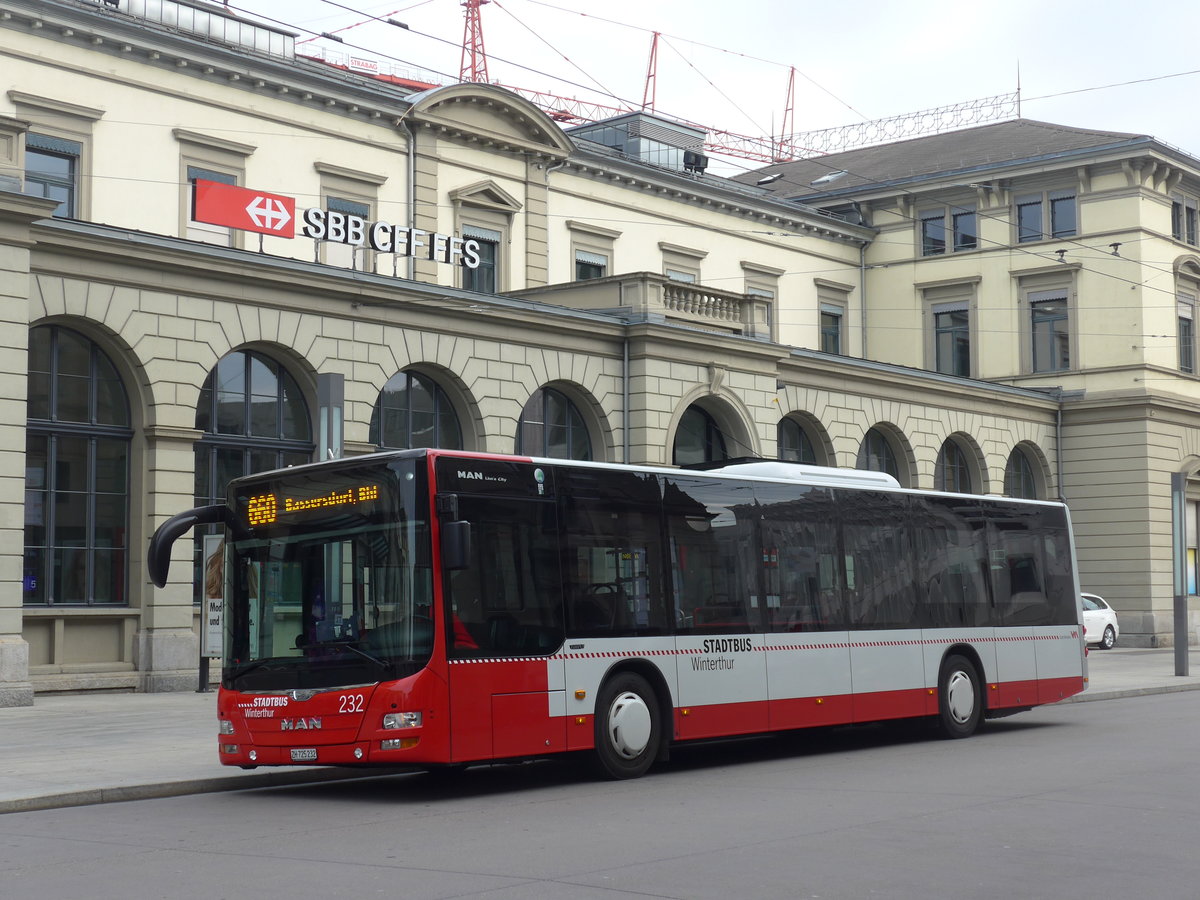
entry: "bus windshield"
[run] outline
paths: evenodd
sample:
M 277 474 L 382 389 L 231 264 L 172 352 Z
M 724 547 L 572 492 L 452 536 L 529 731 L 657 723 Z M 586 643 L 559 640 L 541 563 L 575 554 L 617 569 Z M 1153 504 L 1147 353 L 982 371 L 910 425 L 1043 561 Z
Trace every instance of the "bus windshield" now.
M 238 482 L 231 488 L 231 500 L 240 526 L 225 553 L 225 655 L 222 681 L 226 688 L 245 691 L 322 690 L 394 679 L 414 673 L 427 663 L 433 649 L 432 598 L 427 505 L 415 461 L 400 459 L 381 465 L 320 469 Z

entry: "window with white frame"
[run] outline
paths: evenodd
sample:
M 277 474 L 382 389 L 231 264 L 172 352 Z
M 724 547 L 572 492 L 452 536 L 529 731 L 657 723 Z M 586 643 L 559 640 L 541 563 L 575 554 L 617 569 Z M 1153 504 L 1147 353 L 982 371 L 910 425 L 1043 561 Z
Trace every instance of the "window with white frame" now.
M 188 239 L 224 246 L 241 246 L 243 239 L 240 230 L 193 221 L 194 183 L 200 179 L 235 185 L 244 185 L 246 160 L 256 150 L 254 146 L 176 127 L 172 132 L 181 147 L 181 234 Z
M 575 280 L 586 280 L 608 276 L 609 259 L 607 255 L 584 250 L 575 249 Z
M 659 241 L 659 248 L 662 253 L 663 267 L 663 275 L 672 280 L 687 283 L 698 283 L 701 279 L 701 263 L 708 252 Z
M 776 307 L 780 279 L 785 273 L 784 269 L 743 260 L 741 264 L 745 279 L 745 295 L 751 299 L 753 310 L 749 319 L 751 334 L 776 340 Z
M 1020 243 L 1075 235 L 1078 229 L 1076 195 L 1075 190 L 1056 190 L 1016 195 L 1015 201 L 1017 236 Z
M 978 249 L 979 243 L 976 210 L 972 207 L 951 206 L 922 211 L 918 216 L 920 227 L 920 251 L 922 256 L 940 255 L 949 252 L 959 252 Z
M 820 349 L 824 352 L 842 355 L 844 351 L 843 339 L 845 308 L 842 304 L 825 301 L 820 303 L 819 312 L 819 325 Z
M 57 201 L 58 205 L 52 215 L 63 218 L 86 219 L 90 216 L 90 175 L 93 126 L 105 113 L 101 110 L 9 89 L 7 96 L 13 104 L 17 117 L 28 123 L 21 152 L 23 156 L 20 166 L 28 193 Z
M 1190 293 L 1180 292 L 1177 296 L 1177 321 L 1178 365 L 1181 372 L 1189 374 L 1196 374 L 1196 336 L 1194 320 L 1195 316 L 1196 296 Z
M 1174 239 L 1185 242 L 1194 246 L 1198 243 L 1197 211 L 1198 204 L 1196 198 L 1178 194 L 1172 194 L 1172 235 Z
M 964 300 L 947 303 L 933 304 L 930 309 L 933 321 L 934 355 L 934 368 L 936 372 L 970 378 L 971 366 L 970 315 L 968 302 Z
M 972 340 L 973 318 L 972 307 L 980 278 L 976 276 L 962 281 L 918 284 L 924 304 L 922 313 L 925 326 L 924 340 L 926 368 L 940 373 L 962 377 L 972 377 L 973 367 Z
M 465 266 L 459 267 L 459 283 L 463 288 L 484 293 L 498 293 L 510 289 L 515 284 L 520 284 L 523 275 L 519 266 L 512 264 L 513 218 L 522 208 L 522 204 L 499 184 L 490 179 L 449 191 L 448 196 L 455 210 L 454 219 L 455 227 L 460 237 L 477 242 L 480 261 L 476 268 Z M 416 270 L 420 273 L 423 260 L 417 260 Z
M 320 194 L 324 208 L 329 211 L 369 221 L 377 218 L 378 188 L 387 181 L 387 177 L 318 161 L 312 165 L 320 177 Z M 357 246 L 339 241 L 323 241 L 317 243 L 317 260 L 326 264 L 364 271 L 374 271 L 374 254 L 363 244 Z
M 1036 373 L 1068 370 L 1071 366 L 1069 292 L 1064 290 L 1033 291 L 1028 294 L 1031 341 L 1031 370 Z
M 571 244 L 571 259 L 573 266 L 571 277 L 575 280 L 585 280 L 603 277 L 614 274 L 613 264 L 615 243 L 621 232 L 584 222 L 568 220 L 566 224 L 570 234 Z
M 462 230 L 462 237 L 476 241 L 478 245 L 479 264 L 476 268 L 462 267 L 463 287 L 468 290 L 489 293 L 497 293 L 499 282 L 499 252 L 503 235 L 500 231 L 472 225 L 463 225 Z
M 24 177 L 27 193 L 59 202 L 53 213 L 55 217 L 76 218 L 78 209 L 79 174 L 82 145 L 76 141 L 30 132 L 25 137 L 25 168 Z

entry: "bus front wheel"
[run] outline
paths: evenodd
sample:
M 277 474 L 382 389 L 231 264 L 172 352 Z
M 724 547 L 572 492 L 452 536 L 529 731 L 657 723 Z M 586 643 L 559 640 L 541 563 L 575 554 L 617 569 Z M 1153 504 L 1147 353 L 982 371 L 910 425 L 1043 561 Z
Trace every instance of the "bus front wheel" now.
M 974 665 L 965 656 L 951 655 L 943 662 L 939 679 L 939 723 L 942 733 L 949 738 L 964 738 L 974 733 L 978 727 L 983 713 L 983 699 L 979 675 Z
M 657 697 L 648 682 L 637 673 L 623 672 L 608 680 L 603 686 L 597 699 L 595 719 L 595 746 L 596 760 L 603 775 L 615 779 L 636 778 L 645 773 L 657 757 L 661 738 L 661 722 Z

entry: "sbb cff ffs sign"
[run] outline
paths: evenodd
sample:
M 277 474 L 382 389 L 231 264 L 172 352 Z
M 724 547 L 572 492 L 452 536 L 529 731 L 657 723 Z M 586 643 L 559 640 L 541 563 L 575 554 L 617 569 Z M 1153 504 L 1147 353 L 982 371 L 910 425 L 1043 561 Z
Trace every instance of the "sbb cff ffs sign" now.
M 365 247 L 380 253 L 393 253 L 404 256 L 422 256 L 435 261 L 476 269 L 480 265 L 479 241 L 376 221 L 370 222 L 358 216 L 319 208 L 308 208 L 301 212 L 301 234 L 312 239 Z M 193 219 L 201 222 L 285 238 L 295 238 L 296 212 L 294 198 L 198 179 L 193 184 Z
M 315 239 L 364 246 L 381 253 L 393 253 L 403 256 L 423 255 L 430 260 L 476 268 L 480 264 L 479 244 L 476 240 L 429 232 L 419 229 L 394 225 L 383 221 L 369 222 L 358 216 L 316 208 L 303 210 L 302 234 Z

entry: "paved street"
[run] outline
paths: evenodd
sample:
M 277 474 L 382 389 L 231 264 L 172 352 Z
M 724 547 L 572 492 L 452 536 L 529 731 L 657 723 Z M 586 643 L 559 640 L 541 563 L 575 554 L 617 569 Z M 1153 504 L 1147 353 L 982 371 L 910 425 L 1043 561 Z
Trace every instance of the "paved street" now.
M 296 900 L 373 896 L 489 900 L 655 898 L 686 900 L 852 898 L 1006 900 L 1145 896 L 1194 900 L 1200 872 L 1193 844 L 1200 819 L 1193 748 L 1200 742 L 1200 693 L 1193 691 L 1064 704 L 997 721 L 969 741 L 938 741 L 925 730 L 901 727 L 844 729 L 688 748 L 645 778 L 630 782 L 598 782 L 565 761 L 475 768 L 449 780 L 415 774 L 0 815 L 0 878 L 6 899 L 85 897 L 95 900 L 285 897 Z

